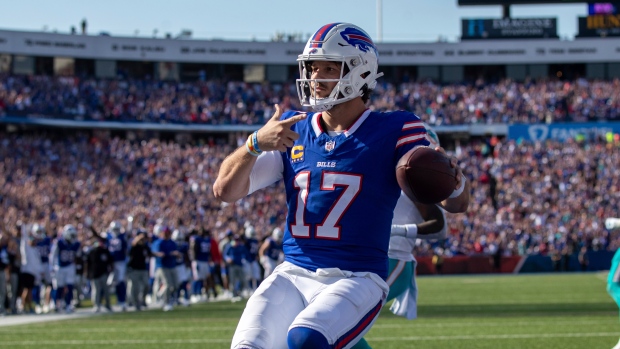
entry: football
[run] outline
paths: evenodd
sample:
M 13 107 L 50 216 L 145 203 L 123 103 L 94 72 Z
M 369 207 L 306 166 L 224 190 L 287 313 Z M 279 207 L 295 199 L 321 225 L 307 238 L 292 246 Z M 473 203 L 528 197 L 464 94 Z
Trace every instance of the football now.
M 436 204 L 448 198 L 454 192 L 456 185 L 456 170 L 450 166 L 450 158 L 444 154 L 429 147 L 416 147 L 405 154 L 399 161 L 397 165 L 396 174 L 399 185 L 405 194 L 413 201 L 424 204 Z

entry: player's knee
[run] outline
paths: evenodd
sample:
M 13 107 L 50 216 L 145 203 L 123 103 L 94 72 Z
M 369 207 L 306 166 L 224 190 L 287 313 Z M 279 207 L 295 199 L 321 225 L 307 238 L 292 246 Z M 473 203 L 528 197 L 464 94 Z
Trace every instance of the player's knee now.
M 331 348 L 326 338 L 319 332 L 313 329 L 308 328 L 304 327 L 296 327 L 288 331 L 287 339 L 288 345 L 290 349 L 326 349 Z

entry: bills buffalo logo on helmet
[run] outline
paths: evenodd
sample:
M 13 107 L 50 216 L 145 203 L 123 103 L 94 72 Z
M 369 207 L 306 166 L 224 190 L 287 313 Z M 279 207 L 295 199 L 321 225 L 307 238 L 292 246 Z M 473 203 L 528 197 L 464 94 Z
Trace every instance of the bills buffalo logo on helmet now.
M 352 46 L 356 47 L 360 50 L 364 52 L 368 52 L 370 48 L 376 51 L 376 48 L 373 42 L 367 35 L 367 34 L 362 31 L 355 28 L 349 27 L 339 33 L 345 41 Z

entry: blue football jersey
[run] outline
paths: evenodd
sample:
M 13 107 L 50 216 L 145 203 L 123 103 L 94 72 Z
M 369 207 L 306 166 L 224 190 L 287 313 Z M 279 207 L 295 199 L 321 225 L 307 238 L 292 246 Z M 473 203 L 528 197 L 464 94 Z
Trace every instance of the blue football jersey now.
M 177 245 L 177 249 L 180 253 L 176 258 L 176 264 L 177 266 L 184 265 L 185 263 L 185 259 L 188 254 L 189 248 L 189 244 L 186 242 L 179 242 Z
M 107 233 L 107 246 L 109 251 L 112 256 L 113 261 L 116 262 L 124 261 L 127 259 L 128 245 L 126 238 L 126 233 L 120 234 L 115 236 L 115 235 L 111 233 Z
M 211 237 L 206 237 L 196 236 L 193 237 L 194 245 L 194 254 L 197 261 L 205 262 L 209 262 L 211 258 Z
M 61 267 L 66 267 L 71 265 L 75 263 L 75 258 L 77 253 L 80 248 L 80 242 L 69 242 L 61 238 L 57 240 L 58 260 L 54 263 Z
M 280 243 L 277 242 L 271 238 L 267 238 L 268 243 L 268 247 L 265 249 L 264 254 L 265 255 L 274 260 L 278 260 L 282 251 L 282 247 Z
M 248 262 L 253 262 L 257 260 L 258 252 L 260 245 L 257 239 L 253 238 L 247 238 L 245 244 L 246 248 L 248 252 L 247 258 Z
M 46 235 L 46 237 L 38 241 L 37 240 L 36 246 L 37 250 L 38 250 L 41 257 L 41 262 L 44 263 L 49 263 L 49 256 L 51 249 L 52 240 L 48 237 Z
M 283 239 L 283 249 L 286 261 L 314 271 L 318 268 L 336 268 L 356 272 L 373 272 L 386 279 L 388 270 L 388 248 L 393 211 L 401 190 L 396 179 L 396 166 L 400 157 L 415 146 L 427 146 L 426 131 L 421 120 L 412 113 L 401 111 L 383 113 L 366 110 L 347 130 L 336 136 L 331 136 L 321 127 L 321 113 L 309 113 L 307 118 L 293 125 L 292 129 L 300 135 L 294 146 L 281 153 L 284 167 L 283 178 L 286 190 L 288 207 L 287 224 Z M 282 115 L 283 120 L 300 112 L 289 111 Z

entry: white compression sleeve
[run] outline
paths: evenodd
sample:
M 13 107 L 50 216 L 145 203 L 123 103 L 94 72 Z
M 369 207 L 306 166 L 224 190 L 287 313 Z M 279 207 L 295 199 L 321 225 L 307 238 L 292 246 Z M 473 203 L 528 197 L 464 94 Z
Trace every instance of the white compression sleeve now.
M 258 158 L 252 169 L 250 176 L 250 183 L 248 195 L 271 184 L 272 184 L 283 178 L 283 165 L 281 153 L 278 151 L 265 151 Z
M 405 224 L 403 225 L 392 225 L 391 233 L 394 235 L 401 236 L 411 239 L 416 239 L 417 235 L 417 231 L 418 229 L 416 224 Z

